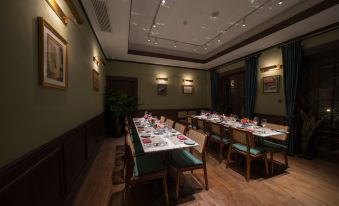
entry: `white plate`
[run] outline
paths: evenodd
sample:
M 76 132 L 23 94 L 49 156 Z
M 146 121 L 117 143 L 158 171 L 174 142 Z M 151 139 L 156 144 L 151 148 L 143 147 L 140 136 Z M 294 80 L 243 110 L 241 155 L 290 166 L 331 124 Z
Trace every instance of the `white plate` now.
M 186 139 L 185 141 L 184 139 L 184 144 L 190 145 L 194 145 L 195 143 L 196 142 L 190 139 Z

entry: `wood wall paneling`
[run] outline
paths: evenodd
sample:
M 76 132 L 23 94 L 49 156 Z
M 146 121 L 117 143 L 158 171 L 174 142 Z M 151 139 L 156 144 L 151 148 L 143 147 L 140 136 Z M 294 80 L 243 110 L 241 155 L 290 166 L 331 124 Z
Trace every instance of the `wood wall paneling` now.
M 38 148 L 21 158 L 0 169 L 0 206 L 16 206 L 20 205 L 31 206 L 53 206 L 70 205 L 80 186 L 95 155 L 99 148 L 104 137 L 104 121 L 103 114 L 100 115 L 88 121 L 44 145 Z M 87 156 L 87 151 L 91 152 L 91 155 Z M 88 146 L 92 147 L 89 151 Z

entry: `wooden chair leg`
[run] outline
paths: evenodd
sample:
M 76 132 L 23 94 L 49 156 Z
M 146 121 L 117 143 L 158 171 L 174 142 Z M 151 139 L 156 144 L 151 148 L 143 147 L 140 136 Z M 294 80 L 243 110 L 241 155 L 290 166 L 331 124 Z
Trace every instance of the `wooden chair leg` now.
M 229 145 L 228 153 L 227 157 L 226 168 L 230 167 L 229 166 L 230 160 L 232 149 L 232 147 L 230 143 Z
M 167 186 L 166 175 L 162 178 L 163 183 L 163 187 L 165 198 L 167 204 L 169 204 L 169 199 Z
M 251 165 L 251 161 L 249 156 L 247 156 L 246 159 L 246 178 L 247 182 L 249 182 L 250 176 Z
M 205 185 L 206 190 L 209 190 L 209 186 L 208 182 L 207 171 L 206 165 L 205 163 L 203 169 L 204 171 Z
M 284 154 L 286 168 L 288 168 L 288 164 L 287 151 L 284 151 L 283 155 Z
M 221 143 L 218 144 L 220 144 L 219 149 L 220 150 L 219 153 L 219 163 L 223 162 L 222 161 L 222 157 L 223 147 L 224 145 Z
M 179 195 L 179 173 L 177 170 L 176 179 L 176 196 L 175 196 L 178 201 Z
M 266 171 L 266 175 L 269 176 L 269 169 L 268 165 L 267 154 L 264 154 L 265 167 Z M 272 167 L 272 174 L 273 172 L 273 166 Z M 273 165 L 273 161 L 272 164 Z M 273 158 L 273 155 L 272 156 Z
M 206 153 L 209 154 L 210 141 L 208 140 L 207 139 L 206 149 Z
M 270 160 L 271 172 L 272 176 L 274 172 L 274 165 L 273 152 L 270 152 Z

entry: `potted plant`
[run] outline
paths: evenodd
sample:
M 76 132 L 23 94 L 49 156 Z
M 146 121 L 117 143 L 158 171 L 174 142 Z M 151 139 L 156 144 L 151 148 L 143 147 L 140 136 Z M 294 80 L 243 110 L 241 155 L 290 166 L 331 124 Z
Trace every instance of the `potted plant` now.
M 108 115 L 109 121 L 110 123 L 111 121 L 112 135 L 114 137 L 119 137 L 121 134 L 122 123 L 123 123 L 125 118 L 131 119 L 137 109 L 137 98 L 133 96 L 130 96 L 122 92 L 111 90 L 107 90 L 105 96 L 105 101 L 106 111 Z
M 301 156 L 305 158 L 310 159 L 312 158 L 310 153 L 309 152 L 309 144 L 315 131 L 324 118 L 317 120 L 316 119 L 311 110 L 308 113 L 304 112 L 301 108 L 300 113 L 302 121 L 301 134 Z

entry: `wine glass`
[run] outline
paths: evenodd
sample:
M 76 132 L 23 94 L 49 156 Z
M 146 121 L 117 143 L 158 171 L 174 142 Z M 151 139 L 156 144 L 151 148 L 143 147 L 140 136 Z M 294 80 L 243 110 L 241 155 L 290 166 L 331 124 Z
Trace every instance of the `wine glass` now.
M 258 119 L 258 117 L 254 117 L 253 119 L 253 123 L 256 127 L 258 124 L 259 117 Z
M 263 127 L 265 127 L 267 123 L 267 120 L 263 118 L 261 121 L 262 128 Z

